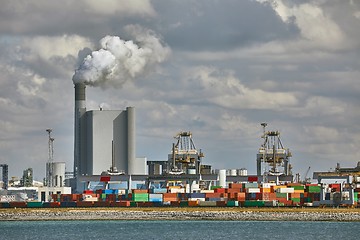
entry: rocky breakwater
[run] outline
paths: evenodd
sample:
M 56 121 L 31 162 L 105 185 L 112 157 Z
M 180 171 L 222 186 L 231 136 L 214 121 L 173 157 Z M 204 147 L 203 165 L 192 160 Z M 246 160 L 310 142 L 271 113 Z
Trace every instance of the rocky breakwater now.
M 147 208 L 135 209 L 124 209 L 119 208 L 115 209 L 27 209 L 12 209 L 0 210 L 0 220 L 5 221 L 33 220 L 37 221 L 56 220 L 217 220 L 240 221 L 360 221 L 360 209 L 329 209 L 325 210 L 319 209 L 313 209 L 309 210 L 305 209 L 289 210 L 265 209 L 267 210 L 255 209 L 250 210 L 237 208 L 231 209 L 192 208 L 158 209 Z

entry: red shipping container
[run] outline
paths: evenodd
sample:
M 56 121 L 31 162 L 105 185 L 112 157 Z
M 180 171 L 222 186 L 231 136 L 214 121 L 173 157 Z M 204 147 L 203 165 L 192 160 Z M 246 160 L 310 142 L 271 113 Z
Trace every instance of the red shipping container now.
M 180 207 L 180 201 L 171 201 L 170 204 L 172 207 Z
M 228 193 L 227 198 L 230 200 L 238 200 L 236 199 L 237 195 L 236 194 L 238 193 Z
M 55 208 L 60 207 L 60 202 L 50 202 L 50 206 L 51 208 Z
M 130 201 L 122 201 L 114 203 L 120 207 L 130 207 Z
M 261 193 L 260 199 L 258 200 L 262 200 L 269 201 L 276 200 L 276 193 Z
M 111 178 L 110 176 L 101 176 L 100 178 L 100 182 L 109 182 Z
M 27 203 L 25 202 L 9 202 L 10 207 L 13 208 L 25 208 L 27 207 Z
M 216 201 L 216 206 L 219 207 L 226 207 L 227 206 L 226 201 Z
M 248 182 L 257 182 L 258 181 L 258 177 L 256 176 L 248 176 Z
M 214 189 L 214 192 L 217 193 L 225 193 L 226 191 L 226 189 L 224 188 L 218 188 Z

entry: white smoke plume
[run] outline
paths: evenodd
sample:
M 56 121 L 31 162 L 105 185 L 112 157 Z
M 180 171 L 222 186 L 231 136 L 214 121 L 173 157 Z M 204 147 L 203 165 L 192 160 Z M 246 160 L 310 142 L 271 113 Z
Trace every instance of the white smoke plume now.
M 102 87 L 110 85 L 116 87 L 120 87 L 127 81 L 136 78 L 152 71 L 153 71 L 156 65 L 164 61 L 170 53 L 170 48 L 165 45 L 161 42 L 160 38 L 155 35 L 153 31 L 141 27 L 137 25 L 130 25 L 125 28 L 133 38 L 134 37 L 135 42 L 131 40 L 127 41 L 123 40 L 117 36 L 107 36 L 100 40 L 100 49 L 86 56 L 73 76 L 73 80 L 74 84 L 82 82 L 88 85 L 95 86 L 102 86 Z

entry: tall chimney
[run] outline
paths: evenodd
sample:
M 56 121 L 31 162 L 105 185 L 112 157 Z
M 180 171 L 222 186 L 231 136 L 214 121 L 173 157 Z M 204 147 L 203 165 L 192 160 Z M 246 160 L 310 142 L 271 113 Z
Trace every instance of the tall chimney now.
M 86 85 L 83 83 L 76 83 L 74 89 L 75 87 L 75 96 L 74 129 L 74 177 L 84 174 L 84 171 L 86 171 L 86 166 L 84 166 L 84 161 L 86 161 L 85 152 L 85 141 L 84 143 L 85 135 L 85 124 L 83 118 L 84 113 L 85 115 L 86 109 L 86 100 L 85 91 Z
M 136 120 L 135 119 L 135 108 L 133 107 L 127 107 L 127 142 L 128 140 L 127 144 L 128 150 L 127 148 L 128 160 L 127 158 L 128 166 L 127 172 L 130 176 L 132 174 L 136 174 L 136 166 L 135 162 L 136 158 L 136 151 L 135 147 L 136 139 L 135 132 L 136 134 L 135 124 Z

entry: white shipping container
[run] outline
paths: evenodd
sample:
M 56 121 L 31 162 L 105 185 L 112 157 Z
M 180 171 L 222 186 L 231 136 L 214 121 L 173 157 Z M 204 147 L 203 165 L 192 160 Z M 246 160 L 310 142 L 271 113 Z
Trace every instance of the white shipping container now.
M 356 177 L 356 182 L 360 183 L 360 177 L 358 177 L 360 176 Z
M 264 188 L 271 188 L 271 186 L 276 186 L 276 183 L 263 183 L 262 186 Z
M 248 193 L 260 193 L 260 188 L 247 188 L 246 191 Z
M 163 194 L 155 193 L 150 193 L 149 195 L 149 199 L 157 199 L 162 200 L 163 198 Z
M 200 190 L 200 193 L 214 193 L 214 190 Z
M 119 189 L 118 192 L 119 195 L 123 195 L 126 194 L 126 190 L 124 189 Z
M 188 201 L 206 201 L 206 199 L 204 198 L 189 198 Z
M 294 188 L 278 188 L 277 191 L 279 193 L 294 193 Z
M 185 193 L 185 188 L 170 188 L 169 191 L 170 189 L 170 193 Z

